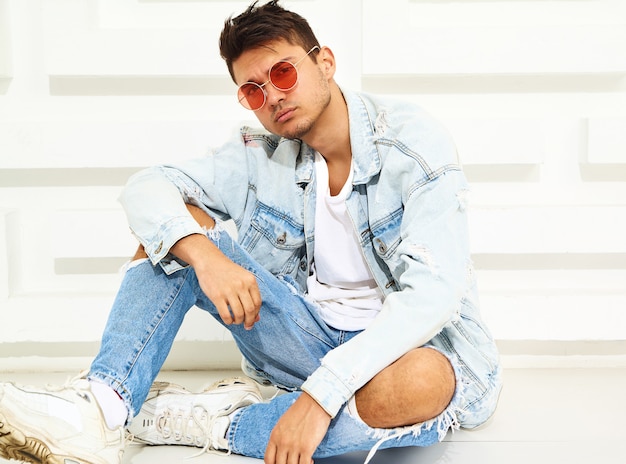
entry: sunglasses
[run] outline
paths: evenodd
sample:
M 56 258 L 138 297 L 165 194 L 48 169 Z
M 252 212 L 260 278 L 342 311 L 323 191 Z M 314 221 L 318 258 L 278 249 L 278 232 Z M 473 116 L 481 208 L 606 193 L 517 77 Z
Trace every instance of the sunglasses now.
M 268 80 L 262 84 L 258 84 L 254 82 L 247 82 L 239 86 L 237 94 L 239 103 L 247 109 L 255 111 L 261 109 L 265 104 L 267 97 L 267 93 L 264 88 L 269 82 L 275 88 L 280 91 L 288 91 L 293 89 L 298 83 L 298 75 L 297 66 L 311 53 L 317 48 L 319 51 L 319 46 L 313 46 L 304 56 L 294 63 L 283 60 L 279 61 L 272 66 L 269 71 Z

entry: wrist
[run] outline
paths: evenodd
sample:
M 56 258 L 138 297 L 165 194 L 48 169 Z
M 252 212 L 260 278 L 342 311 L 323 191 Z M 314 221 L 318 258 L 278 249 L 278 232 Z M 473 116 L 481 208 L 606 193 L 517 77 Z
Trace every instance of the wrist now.
M 183 260 L 197 270 L 201 270 L 207 266 L 209 262 L 213 261 L 217 256 L 221 254 L 212 242 L 203 234 L 193 234 L 180 238 L 170 250 L 174 255 Z
M 329 419 L 332 419 L 332 417 L 316 399 L 306 392 L 303 392 L 298 400 L 299 401 L 310 410 L 315 411 L 315 415 L 316 414 L 320 416 L 323 416 Z

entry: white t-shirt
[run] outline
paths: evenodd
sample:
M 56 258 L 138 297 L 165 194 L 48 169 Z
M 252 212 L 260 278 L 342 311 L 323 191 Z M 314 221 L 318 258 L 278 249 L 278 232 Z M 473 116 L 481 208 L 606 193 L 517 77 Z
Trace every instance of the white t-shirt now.
M 328 169 L 324 158 L 316 153 L 315 163 L 317 178 L 317 193 L 315 223 L 315 240 L 313 273 L 307 280 L 309 296 L 320 305 L 320 314 L 327 324 L 337 329 L 352 331 L 365 329 L 376 316 L 382 307 L 383 297 L 364 258 L 359 242 L 346 207 L 345 201 L 351 191 L 352 183 L 352 170 L 340 193 L 335 196 L 330 196 Z

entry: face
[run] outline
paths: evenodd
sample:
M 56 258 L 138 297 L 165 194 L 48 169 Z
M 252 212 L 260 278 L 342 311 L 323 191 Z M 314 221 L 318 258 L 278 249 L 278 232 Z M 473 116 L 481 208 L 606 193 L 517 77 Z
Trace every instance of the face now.
M 298 74 L 298 82 L 293 89 L 286 91 L 277 90 L 270 82 L 263 87 L 267 95 L 265 105 L 254 113 L 262 125 L 270 132 L 291 139 L 304 139 L 314 128 L 316 123 L 330 103 L 330 88 L 329 83 L 332 74 L 323 62 L 323 56 L 328 53 L 327 49 L 322 49 L 316 63 L 309 57 L 304 58 L 297 66 Z M 308 53 L 302 47 L 290 44 L 285 41 L 275 41 L 263 47 L 245 51 L 233 64 L 233 71 L 237 85 L 247 82 L 266 83 L 269 70 L 277 61 L 283 60 L 295 63 Z

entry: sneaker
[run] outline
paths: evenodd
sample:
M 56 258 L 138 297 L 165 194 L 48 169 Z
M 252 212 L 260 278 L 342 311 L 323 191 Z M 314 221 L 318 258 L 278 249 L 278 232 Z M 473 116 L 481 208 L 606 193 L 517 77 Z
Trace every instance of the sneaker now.
M 122 426 L 115 430 L 108 430 L 102 412 L 90 390 L 89 383 L 85 378 L 70 380 L 66 385 L 56 389 L 49 387 L 45 389 L 39 389 L 32 387 L 20 387 L 10 383 L 0 383 L 0 457 L 36 464 L 121 464 L 124 445 L 124 430 Z
M 178 385 L 166 382 L 154 382 L 148 396 L 138 415 L 134 418 L 128 429 L 133 441 L 151 445 L 170 444 L 200 447 L 205 451 L 230 451 L 225 435 L 230 423 L 229 415 L 239 408 L 262 402 L 263 398 L 257 385 L 250 380 L 241 378 L 233 378 L 217 382 L 199 393 L 192 393 Z

